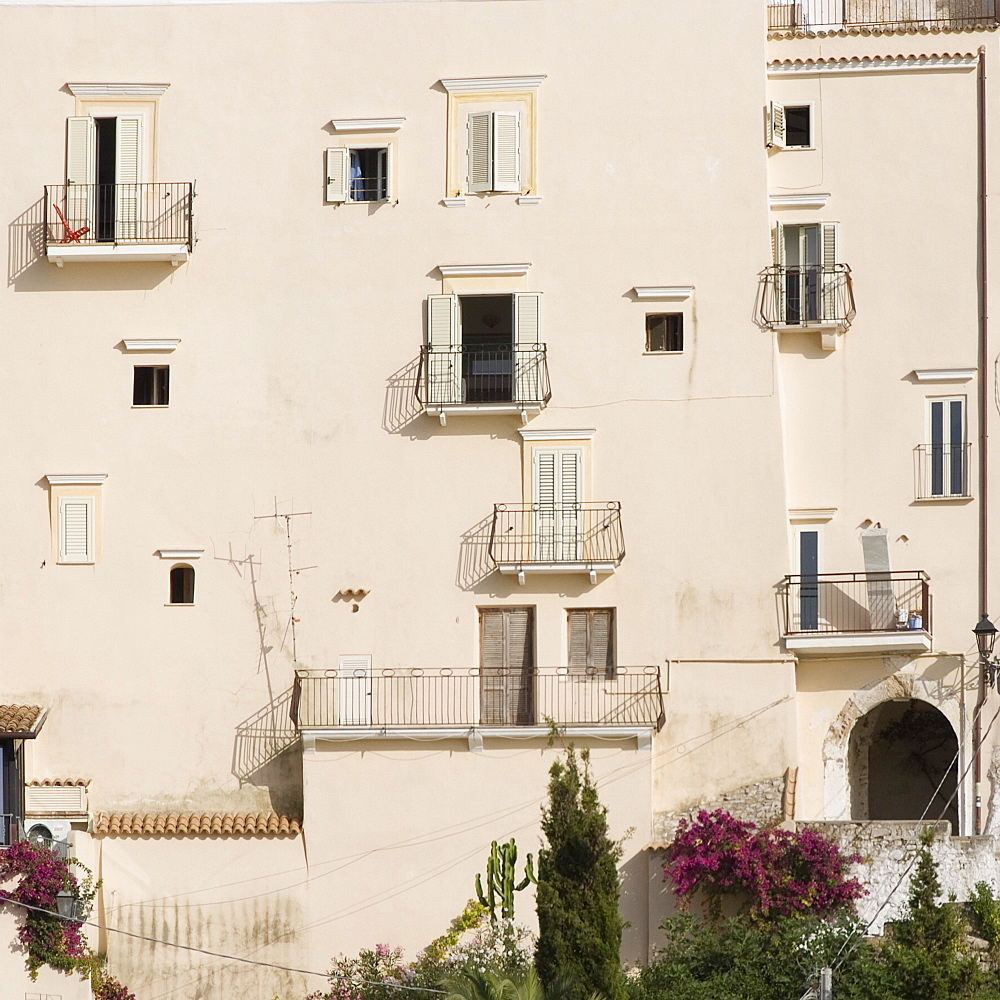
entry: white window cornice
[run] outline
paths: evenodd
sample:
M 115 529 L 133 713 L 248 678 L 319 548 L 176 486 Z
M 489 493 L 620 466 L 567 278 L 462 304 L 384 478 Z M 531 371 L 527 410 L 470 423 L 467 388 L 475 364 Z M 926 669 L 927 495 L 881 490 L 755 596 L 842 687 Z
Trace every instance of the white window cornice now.
M 837 507 L 831 508 L 807 508 L 789 509 L 788 513 L 790 522 L 795 523 L 820 523 L 832 520 L 837 511 Z
M 75 475 L 47 475 L 45 478 L 50 486 L 89 486 L 102 485 L 107 478 L 107 474 L 79 474 Z
M 159 549 L 158 554 L 161 559 L 174 560 L 195 560 L 200 559 L 205 550 L 203 549 Z
M 951 369 L 938 369 L 916 370 L 913 373 L 918 382 L 925 383 L 956 382 L 962 382 L 969 381 L 976 377 L 977 368 L 953 368 Z
M 75 97 L 91 99 L 108 98 L 151 98 L 161 96 L 169 87 L 170 83 L 67 83 L 66 86 Z
M 439 265 L 438 270 L 445 279 L 469 277 L 516 277 L 526 275 L 531 267 L 531 263 L 511 263 L 509 264 L 469 264 Z
M 405 122 L 404 116 L 394 118 L 335 119 L 330 122 L 337 132 L 351 133 L 395 131 L 400 129 Z
M 557 441 L 572 440 L 590 440 L 596 435 L 596 429 L 592 428 L 586 429 L 529 429 L 521 428 L 519 432 L 524 441 L 546 441 L 553 440 Z
M 640 301 L 683 301 L 692 297 L 694 290 L 694 286 L 635 286 L 632 291 L 636 299 Z
M 817 192 L 806 194 L 778 194 L 769 196 L 769 204 L 771 209 L 820 209 L 825 207 L 830 197 L 830 193 Z
M 538 89 L 546 75 L 542 74 L 533 76 L 509 76 L 482 78 L 453 78 L 440 80 L 441 84 L 448 93 L 463 94 L 487 93 L 497 91 L 518 91 Z
M 157 339 L 139 340 L 125 339 L 123 343 L 126 351 L 131 352 L 171 352 L 175 350 L 181 341 L 178 339 Z

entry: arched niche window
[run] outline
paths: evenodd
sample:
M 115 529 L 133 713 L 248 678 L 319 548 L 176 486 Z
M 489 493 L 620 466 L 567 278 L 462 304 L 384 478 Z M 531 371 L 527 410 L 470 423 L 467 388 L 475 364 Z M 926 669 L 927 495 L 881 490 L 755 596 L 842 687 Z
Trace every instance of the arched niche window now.
M 170 583 L 170 604 L 194 604 L 195 572 L 191 565 L 179 564 L 171 568 L 169 577 Z

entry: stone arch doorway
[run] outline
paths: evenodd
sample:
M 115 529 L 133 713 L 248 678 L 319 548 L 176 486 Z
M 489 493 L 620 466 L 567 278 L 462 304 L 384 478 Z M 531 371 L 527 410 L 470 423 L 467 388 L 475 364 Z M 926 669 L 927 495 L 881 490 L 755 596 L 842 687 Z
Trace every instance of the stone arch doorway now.
M 936 820 L 940 817 L 950 821 L 955 834 L 959 833 L 959 811 L 957 797 L 958 759 L 958 740 L 951 724 L 942 712 L 926 702 L 912 699 L 884 701 L 859 718 L 851 731 L 848 750 L 848 766 L 852 819 L 893 821 Z

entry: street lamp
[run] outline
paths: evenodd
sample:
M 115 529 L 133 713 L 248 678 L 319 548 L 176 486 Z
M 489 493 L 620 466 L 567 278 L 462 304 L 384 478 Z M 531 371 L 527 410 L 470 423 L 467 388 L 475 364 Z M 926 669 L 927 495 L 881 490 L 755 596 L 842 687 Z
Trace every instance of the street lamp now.
M 998 630 L 989 619 L 985 613 L 973 631 L 976 637 L 978 651 L 981 665 L 983 669 L 988 687 L 997 687 L 1000 679 L 1000 659 L 992 657 Z
M 61 919 L 69 921 L 78 921 L 78 900 L 75 894 L 66 890 L 62 890 L 56 894 L 56 902 L 58 913 Z

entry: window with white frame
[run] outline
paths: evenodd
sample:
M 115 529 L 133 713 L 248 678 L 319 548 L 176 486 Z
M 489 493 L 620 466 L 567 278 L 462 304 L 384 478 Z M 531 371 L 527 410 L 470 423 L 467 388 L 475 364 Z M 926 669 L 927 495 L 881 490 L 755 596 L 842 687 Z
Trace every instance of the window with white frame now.
M 467 153 L 468 161 L 466 190 L 471 193 L 519 193 L 521 189 L 520 152 L 520 133 L 519 114 L 496 111 L 483 112 L 470 112 L 467 117 Z
M 326 150 L 326 201 L 332 203 L 374 203 L 394 200 L 392 180 L 392 145 L 387 143 L 334 148 Z
M 768 146 L 780 149 L 813 148 L 813 139 L 812 106 L 807 104 L 801 105 L 783 105 L 772 101 L 768 110 Z
M 104 474 L 92 475 L 51 475 L 45 476 L 49 486 L 53 558 L 59 564 L 93 564 L 100 560 L 100 508 L 101 486 L 106 478 Z
M 926 443 L 918 449 L 918 499 L 930 499 L 969 496 L 969 447 L 966 424 L 966 398 L 962 396 L 928 398 L 926 420 Z

